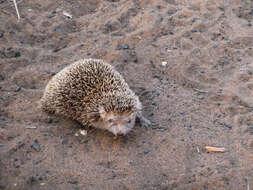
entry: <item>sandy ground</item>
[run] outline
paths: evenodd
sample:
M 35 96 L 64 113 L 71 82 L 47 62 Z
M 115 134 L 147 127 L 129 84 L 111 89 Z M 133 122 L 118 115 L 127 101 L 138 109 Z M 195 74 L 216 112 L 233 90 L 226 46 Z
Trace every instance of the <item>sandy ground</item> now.
M 121 190 L 155 190 L 197 190 L 208 189 L 253 190 L 253 32 L 252 21 L 253 15 L 253 0 L 82 0 L 61 0 L 57 1 L 41 0 L 19 0 L 18 5 L 22 20 L 18 22 L 12 1 L 0 0 L 0 190 L 92 190 L 96 189 Z M 37 104 L 47 83 L 53 75 L 69 64 L 83 58 L 99 58 L 111 63 L 123 76 L 144 104 L 144 115 L 152 121 L 152 127 L 145 129 L 137 124 L 133 131 L 124 137 L 114 139 L 112 134 L 101 130 L 87 129 L 88 133 L 85 137 L 79 134 L 81 127 L 76 122 L 45 115 L 39 110 Z M 227 148 L 225 153 L 207 153 L 203 148 L 208 145 Z M 71 14 L 72 18 L 64 17 L 64 12 Z

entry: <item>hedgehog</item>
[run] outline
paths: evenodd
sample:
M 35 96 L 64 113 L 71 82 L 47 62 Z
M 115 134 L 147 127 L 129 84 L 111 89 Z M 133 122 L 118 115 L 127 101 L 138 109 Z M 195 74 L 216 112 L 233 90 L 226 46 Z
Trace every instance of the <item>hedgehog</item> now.
M 115 70 L 114 67 L 100 59 L 83 59 L 69 65 L 54 76 L 48 83 L 45 89 L 43 96 L 40 101 L 40 106 L 43 111 L 47 113 L 66 117 L 79 122 L 84 126 L 91 126 L 109 131 L 115 135 L 125 135 L 133 129 L 137 118 L 140 122 L 141 126 L 148 126 L 152 123 L 142 115 L 142 105 L 137 95 L 133 92 L 120 74 L 120 73 Z

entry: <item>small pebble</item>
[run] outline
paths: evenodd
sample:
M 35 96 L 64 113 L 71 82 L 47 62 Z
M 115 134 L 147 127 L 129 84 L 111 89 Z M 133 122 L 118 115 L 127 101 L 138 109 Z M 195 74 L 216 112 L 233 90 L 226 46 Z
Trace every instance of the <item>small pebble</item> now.
M 124 44 L 122 48 L 125 49 L 129 49 L 129 46 L 126 44 L 125 46 Z
M 18 149 L 22 148 L 25 144 L 21 141 L 20 141 L 16 144 L 18 145 Z
M 168 10 L 167 13 L 169 15 L 171 15 L 175 13 L 176 12 L 172 10 Z
M 74 179 L 70 179 L 72 180 L 68 181 L 68 183 L 77 185 L 79 183 L 78 180 Z
M 55 10 L 53 11 L 52 12 L 48 17 L 49 18 L 51 18 L 55 16 L 56 15 L 56 11 Z
M 63 11 L 63 15 L 71 19 L 72 19 L 72 15 L 68 13 L 65 11 Z
M 165 62 L 164 60 L 162 63 L 162 66 L 166 66 L 167 64 L 166 60 Z
M 151 113 L 147 116 L 151 117 L 155 114 L 153 113 Z
M 49 123 L 49 124 L 53 122 L 53 118 L 49 118 L 47 122 Z
M 87 131 L 85 130 L 80 130 L 80 134 L 84 136 L 87 135 Z
M 21 90 L 21 87 L 16 87 L 18 88 L 14 88 L 16 89 L 13 91 L 18 92 Z
M 37 139 L 35 139 L 34 142 L 33 146 L 32 144 L 31 147 L 38 152 L 40 152 L 41 148 L 40 150 L 40 145 Z

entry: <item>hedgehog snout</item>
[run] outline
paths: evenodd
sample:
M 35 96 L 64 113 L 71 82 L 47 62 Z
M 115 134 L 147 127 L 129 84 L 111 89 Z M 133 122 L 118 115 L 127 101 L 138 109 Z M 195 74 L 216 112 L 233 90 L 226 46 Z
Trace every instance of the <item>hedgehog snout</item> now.
M 120 135 L 125 135 L 132 130 L 133 127 L 119 125 L 118 126 L 114 126 L 112 129 L 112 131 L 115 136 Z

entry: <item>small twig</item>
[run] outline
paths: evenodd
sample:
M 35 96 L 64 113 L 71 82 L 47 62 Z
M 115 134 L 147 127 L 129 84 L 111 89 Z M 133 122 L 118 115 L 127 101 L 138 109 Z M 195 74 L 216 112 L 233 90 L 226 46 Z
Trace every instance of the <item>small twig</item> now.
M 36 129 L 37 127 L 32 126 L 30 127 L 26 127 L 26 129 Z
M 202 93 L 208 93 L 208 91 L 201 90 L 194 88 L 192 88 L 196 91 Z
M 199 147 L 197 147 L 197 152 L 200 153 Z
M 250 190 L 250 186 L 248 182 L 247 183 L 247 190 Z
M 218 147 L 206 146 L 205 147 L 206 151 L 209 152 L 217 152 L 221 153 L 225 152 L 225 148 Z
M 18 18 L 18 20 L 20 20 L 20 16 L 17 5 L 16 0 L 13 0 L 15 7 Z

